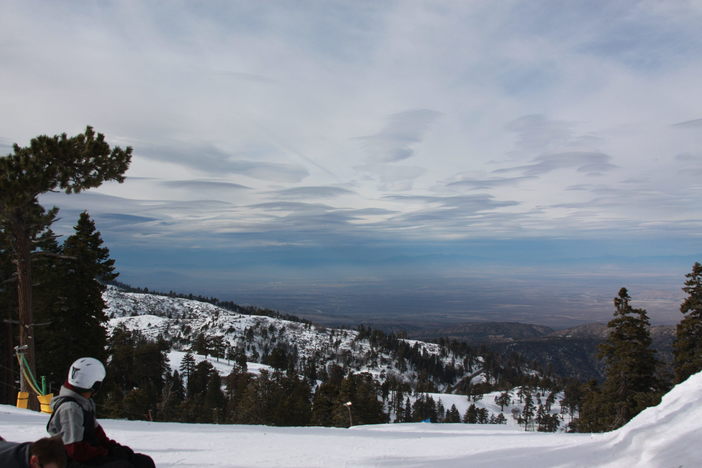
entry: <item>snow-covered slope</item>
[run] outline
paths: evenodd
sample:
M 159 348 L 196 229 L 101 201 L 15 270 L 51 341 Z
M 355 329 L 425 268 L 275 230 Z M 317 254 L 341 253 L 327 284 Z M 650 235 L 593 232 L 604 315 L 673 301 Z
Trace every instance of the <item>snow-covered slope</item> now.
M 505 426 L 485 426 L 458 424 L 395 424 L 355 427 L 351 429 L 325 428 L 282 428 L 253 426 L 198 425 L 108 420 L 101 421 L 109 436 L 153 456 L 159 468 L 192 467 L 394 467 L 500 467 L 541 468 L 545 467 L 690 468 L 702 466 L 702 450 L 699 444 L 702 436 L 702 372 L 674 388 L 657 407 L 647 409 L 623 428 L 608 434 L 579 434 L 518 432 Z M 32 440 L 43 436 L 47 415 L 0 405 L 0 435 L 12 441 Z
M 122 325 L 131 330 L 138 330 L 150 338 L 162 337 L 173 344 L 175 349 L 188 349 L 198 335 L 202 334 L 210 340 L 220 341 L 224 348 L 222 355 L 235 350 L 244 351 L 249 362 L 259 362 L 278 345 L 297 356 L 298 363 L 302 364 L 307 360 L 318 362 L 336 362 L 357 372 L 369 372 L 380 382 L 392 374 L 408 381 L 417 379 L 418 373 L 411 363 L 400 361 L 365 338 L 359 338 L 359 331 L 320 327 L 310 324 L 257 315 L 246 315 L 230 311 L 211 304 L 187 299 L 139 293 L 129 293 L 109 286 L 104 296 L 106 303 L 110 329 Z M 410 340 L 405 341 L 415 347 L 419 353 L 434 356 L 445 366 L 453 367 L 456 371 L 456 377 L 451 384 L 469 375 L 476 381 L 484 380 L 484 376 L 481 372 L 481 358 L 477 356 L 457 356 L 436 344 Z

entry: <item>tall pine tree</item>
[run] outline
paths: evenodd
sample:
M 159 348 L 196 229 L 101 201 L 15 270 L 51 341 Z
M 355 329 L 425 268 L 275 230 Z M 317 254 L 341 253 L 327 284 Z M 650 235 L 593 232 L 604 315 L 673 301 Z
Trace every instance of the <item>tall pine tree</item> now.
M 49 225 L 57 210 L 46 211 L 38 203 L 38 196 L 49 191 L 61 190 L 67 193 L 77 193 L 100 185 L 107 180 L 122 182 L 131 159 L 131 147 L 124 150 L 118 147 L 112 148 L 106 143 L 102 134 L 96 134 L 91 127 L 87 127 L 85 133 L 70 137 L 64 134 L 51 137 L 44 135 L 34 138 L 27 147 L 13 146 L 13 153 L 0 158 L 0 229 L 9 241 L 9 250 L 16 272 L 17 303 L 19 327 L 19 344 L 26 347 L 25 353 L 31 372 L 35 370 L 35 348 L 33 336 L 32 277 L 31 258 L 35 236 Z M 29 390 L 27 383 L 22 379 L 22 390 Z
M 41 350 L 46 350 L 38 364 L 40 373 L 47 376 L 55 388 L 62 383 L 70 363 L 81 357 L 88 356 L 94 357 L 104 362 L 107 356 L 106 348 L 107 340 L 106 327 L 107 317 L 104 312 L 106 305 L 102 297 L 106 288 L 105 282 L 115 279 L 118 275 L 114 271 L 114 260 L 110 258 L 108 248 L 104 246 L 101 236 L 87 212 L 82 212 L 74 228 L 74 233 L 66 239 L 60 252 L 59 265 L 50 269 L 44 268 L 40 277 L 51 275 L 52 281 L 47 281 L 46 289 L 54 297 L 39 302 L 46 306 L 37 311 L 37 322 L 50 322 L 52 326 L 37 329 L 37 340 Z M 37 297 L 42 300 L 43 295 Z
M 631 299 L 626 288 L 622 288 L 614 301 L 615 310 L 613 319 L 608 323 L 609 333 L 607 340 L 600 346 L 600 356 L 605 362 L 605 379 L 599 391 L 587 396 L 583 404 L 579 430 L 584 431 L 604 431 L 613 430 L 622 426 L 646 407 L 657 404 L 660 398 L 660 383 L 656 374 L 657 362 L 654 351 L 651 347 L 650 325 L 646 310 L 632 307 L 630 303 Z
M 676 337 L 673 344 L 674 356 L 674 368 L 676 382 L 681 382 L 685 380 L 691 375 L 702 370 L 702 265 L 697 262 L 693 266 L 691 273 L 687 274 L 683 289 L 687 296 L 680 306 L 680 310 L 684 317 L 677 326 Z

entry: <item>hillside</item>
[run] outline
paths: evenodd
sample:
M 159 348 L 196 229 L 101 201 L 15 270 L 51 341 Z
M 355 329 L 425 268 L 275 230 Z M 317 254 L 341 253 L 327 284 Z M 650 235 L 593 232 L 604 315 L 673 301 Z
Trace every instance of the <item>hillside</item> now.
M 210 353 L 225 358 L 242 351 L 249 362 L 266 363 L 276 348 L 301 368 L 308 362 L 328 363 L 333 362 L 356 372 L 367 372 L 382 382 L 391 376 L 415 384 L 423 371 L 441 391 L 466 379 L 476 383 L 488 380 L 483 370 L 483 357 L 473 354 L 457 354 L 437 344 L 413 340 L 388 339 L 384 336 L 362 334 L 360 331 L 329 328 L 266 316 L 240 314 L 208 303 L 188 299 L 140 293 L 129 293 L 110 286 L 104 295 L 111 330 L 120 325 L 139 332 L 153 339 L 162 338 L 177 350 L 189 349 L 200 335 L 209 343 L 214 343 Z
M 526 417 L 531 430 L 565 430 L 573 415 L 561 415 L 560 400 L 565 396 L 557 385 L 524 362 L 483 351 L 479 353 L 466 345 L 440 340 L 436 343 L 407 339 L 364 327 L 353 330 L 329 328 L 273 316 L 244 314 L 209 303 L 186 298 L 131 292 L 111 287 L 105 293 L 110 332 L 123 329 L 160 342 L 167 349 L 171 372 L 182 369 L 183 356 L 188 352 L 193 354 L 197 364 L 206 359 L 228 385 L 235 385 L 243 367 L 251 374 L 257 375 L 265 369 L 264 381 L 278 369 L 301 377 L 308 383 L 314 399 L 335 387 L 324 386 L 331 374 L 371 379 L 375 394 L 385 416 L 381 419 L 367 422 L 403 422 L 425 420 L 444 422 L 499 422 L 511 426 L 523 425 L 521 418 L 524 406 L 533 404 L 533 411 Z M 144 407 L 130 407 L 129 412 L 113 409 L 113 416 L 143 418 Z M 228 398 L 242 398 L 254 387 L 244 386 L 235 391 L 228 386 Z M 496 396 L 509 392 L 509 402 L 501 407 L 495 403 Z M 228 418 L 243 418 L 248 404 L 238 412 L 228 409 Z M 259 423 L 256 418 L 231 419 L 227 422 Z M 342 420 L 337 416 L 335 426 L 347 422 L 345 411 Z M 176 420 L 179 413 L 170 412 L 167 420 Z M 183 422 L 199 421 L 187 415 Z M 363 384 L 358 379 L 354 386 Z M 535 417 L 537 408 L 541 416 Z
M 671 390 L 658 406 L 647 409 L 619 430 L 603 434 L 547 434 L 519 432 L 504 426 L 486 426 L 463 424 L 401 424 L 360 426 L 349 429 L 311 427 L 306 428 L 226 425 L 158 423 L 112 420 L 101 421 L 109 436 L 136 449 L 151 454 L 160 468 L 192 467 L 249 468 L 281 467 L 302 468 L 341 466 L 366 467 L 479 467 L 492 468 L 518 465 L 522 468 L 564 467 L 658 468 L 702 466 L 702 453 L 697 446 L 702 434 L 702 374 L 697 374 Z M 12 441 L 32 440 L 44 436 L 47 415 L 0 405 L 0 435 Z

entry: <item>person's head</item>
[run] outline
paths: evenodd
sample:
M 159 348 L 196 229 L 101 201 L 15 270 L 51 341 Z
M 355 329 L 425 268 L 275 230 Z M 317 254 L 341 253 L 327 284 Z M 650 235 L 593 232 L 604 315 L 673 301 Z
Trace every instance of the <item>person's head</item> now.
M 83 394 L 93 394 L 99 389 L 106 375 L 105 369 L 102 363 L 97 359 L 89 357 L 85 357 L 77 360 L 72 364 L 69 370 L 67 380 L 68 384 L 77 392 Z
M 29 468 L 65 468 L 67 463 L 67 458 L 63 443 L 60 434 L 59 436 L 49 437 L 40 439 L 34 442 L 30 445 L 29 454 L 30 454 L 29 463 Z

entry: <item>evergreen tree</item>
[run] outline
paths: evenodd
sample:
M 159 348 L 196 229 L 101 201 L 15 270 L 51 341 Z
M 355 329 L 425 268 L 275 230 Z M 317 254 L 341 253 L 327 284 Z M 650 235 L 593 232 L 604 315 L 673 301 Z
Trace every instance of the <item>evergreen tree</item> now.
M 105 362 L 107 336 L 105 325 L 107 318 L 104 312 L 106 305 L 102 296 L 106 287 L 104 282 L 115 279 L 117 275 L 114 271 L 114 260 L 109 258 L 109 251 L 103 244 L 101 236 L 87 212 L 82 212 L 74 229 L 74 234 L 68 237 L 60 250 L 51 239 L 50 230 L 46 238 L 43 251 L 55 254 L 42 259 L 42 268 L 37 270 L 36 277 L 40 280 L 36 286 L 36 319 L 38 323 L 50 323 L 49 327 L 39 327 L 36 332 L 37 340 L 43 350 L 61 350 L 45 354 L 37 365 L 41 375 L 46 375 L 56 388 L 63 382 L 67 369 L 74 360 L 84 356 L 91 356 Z
M 530 391 L 525 391 L 523 395 L 524 403 L 520 418 L 521 422 L 525 427 L 525 431 L 528 431 L 532 425 L 536 409 L 532 395 Z
M 214 422 L 219 423 L 219 414 L 223 414 L 225 403 L 225 397 L 222 391 L 222 385 L 221 378 L 218 372 L 215 370 L 209 373 L 209 379 L 206 388 L 204 398 L 204 405 L 207 410 L 212 411 L 214 415 L 216 415 Z
M 197 335 L 192 347 L 192 351 L 199 355 L 208 356 L 210 353 L 210 343 L 205 334 L 201 332 Z
M 686 275 L 685 287 L 681 289 L 688 295 L 680 306 L 680 310 L 684 317 L 677 326 L 676 335 L 673 345 L 674 355 L 674 369 L 676 382 L 682 382 L 693 374 L 702 370 L 702 265 L 697 262 L 693 266 L 691 273 Z
M 54 209 L 47 212 L 38 203 L 38 195 L 59 189 L 67 193 L 75 193 L 101 185 L 104 181 L 113 180 L 122 182 L 131 159 L 131 149 L 110 148 L 102 134 L 96 134 L 91 127 L 87 127 L 85 133 L 68 138 L 66 134 L 49 137 L 44 135 L 34 138 L 27 147 L 13 146 L 13 153 L 0 158 L 0 228 L 8 241 L 10 255 L 15 266 L 19 328 L 19 345 L 27 345 L 26 356 L 31 372 L 35 371 L 35 344 L 31 330 L 34 323 L 31 260 L 36 235 L 50 225 L 58 210 Z M 23 390 L 29 389 L 23 380 Z
M 655 350 L 651 349 L 650 325 L 646 310 L 633 308 L 630 303 L 631 299 L 626 288 L 622 288 L 614 301 L 615 309 L 614 318 L 608 323 L 609 333 L 607 340 L 600 346 L 600 356 L 605 362 L 605 378 L 600 391 L 585 397 L 578 429 L 586 431 L 606 431 L 619 428 L 646 407 L 657 404 L 660 398 L 660 384 L 656 376 L 657 361 L 655 357 Z
M 185 399 L 185 391 L 182 379 L 177 370 L 171 374 L 166 373 L 165 383 L 160 401 L 158 407 L 160 419 L 164 421 L 177 421 L 179 416 L 179 407 Z
M 447 423 L 459 423 L 461 422 L 461 418 L 460 413 L 456 407 L 454 403 L 452 405 L 448 411 L 447 410 L 445 421 Z
M 196 365 L 193 373 L 188 380 L 186 385 L 187 391 L 187 398 L 191 400 L 196 399 L 201 399 L 204 395 L 213 372 L 216 372 L 212 364 L 205 360 L 203 360 Z
M 106 287 L 105 282 L 115 279 L 118 275 L 114 270 L 114 260 L 110 258 L 110 250 L 103 245 L 102 237 L 95 227 L 95 223 L 86 212 L 82 212 L 74 228 L 74 234 L 68 237 L 63 245 L 63 255 L 67 257 L 67 269 L 63 283 L 66 293 L 67 302 L 59 324 L 52 326 L 52 334 L 61 340 L 67 369 L 70 362 L 81 356 L 92 356 L 101 360 L 105 359 L 105 345 L 107 341 L 105 303 L 102 297 Z
M 486 424 L 488 423 L 490 418 L 490 414 L 488 410 L 485 408 L 481 408 L 477 410 L 477 422 L 480 424 Z
M 184 356 L 181 362 L 179 369 L 183 377 L 185 378 L 186 382 L 190 380 L 195 370 L 196 363 L 193 355 L 189 350 Z
M 403 421 L 406 422 L 411 422 L 412 420 L 412 409 L 409 397 L 406 398 L 404 409 L 403 412 Z
M 467 409 L 465 413 L 463 418 L 463 422 L 469 424 L 476 424 L 478 421 L 478 411 L 476 406 L 473 402 Z
M 509 393 L 507 392 L 502 392 L 502 393 L 495 397 L 495 403 L 500 406 L 500 411 L 503 411 L 505 406 L 509 406 L 511 403 L 511 397 Z
M 323 382 L 316 390 L 313 397 L 312 412 L 312 424 L 322 426 L 332 426 L 332 418 L 333 410 L 337 402 L 338 388 L 329 382 Z

